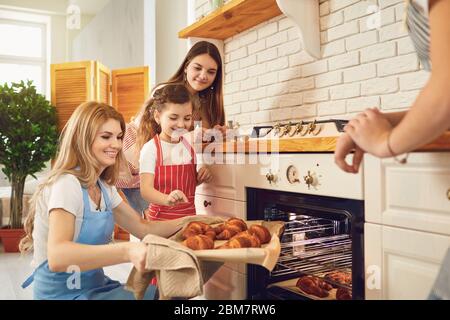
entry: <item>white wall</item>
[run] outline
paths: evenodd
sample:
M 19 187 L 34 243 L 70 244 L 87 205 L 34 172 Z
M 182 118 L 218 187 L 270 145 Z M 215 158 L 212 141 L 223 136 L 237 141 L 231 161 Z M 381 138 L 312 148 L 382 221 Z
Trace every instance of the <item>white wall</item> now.
M 183 60 L 187 51 L 186 46 L 186 40 L 178 38 L 178 32 L 187 26 L 187 1 L 171 0 L 156 0 L 156 58 L 157 62 L 155 83 L 163 82 L 173 75 Z
M 225 78 L 224 97 L 227 120 L 238 121 L 245 129 L 254 125 L 269 124 L 281 121 L 318 118 L 346 118 L 368 107 L 378 106 L 385 111 L 395 111 L 407 108 L 411 105 L 428 78 L 428 74 L 420 69 L 419 62 L 402 21 L 404 14 L 404 0 L 375 0 L 371 1 L 355 0 L 320 0 L 320 21 L 322 58 L 318 60 L 312 58 L 302 50 L 297 29 L 285 16 L 281 15 L 225 40 Z M 366 23 L 369 16 L 367 9 L 369 4 L 377 4 L 381 10 L 381 27 L 369 31 Z M 209 5 L 206 0 L 196 0 L 196 18 L 209 11 Z
M 55 0 L 42 0 L 38 1 L 28 0 L 0 0 L 0 8 L 6 9 L 16 12 L 25 12 L 46 15 L 50 16 L 51 22 L 51 58 L 50 63 L 62 63 L 69 60 L 71 55 L 71 43 L 73 39 L 79 32 L 79 30 L 68 30 L 66 27 L 66 11 L 69 1 Z M 80 26 L 81 30 L 94 16 L 93 11 L 85 12 L 85 4 L 81 9 Z M 102 0 L 103 4 L 107 0 Z M 101 4 L 96 5 L 101 7 Z
M 109 2 L 87 25 L 74 39 L 73 44 L 72 61 L 88 60 L 97 60 L 111 69 L 125 68 L 144 65 L 144 0 L 135 0 L 131 1 L 123 0 L 115 0 Z

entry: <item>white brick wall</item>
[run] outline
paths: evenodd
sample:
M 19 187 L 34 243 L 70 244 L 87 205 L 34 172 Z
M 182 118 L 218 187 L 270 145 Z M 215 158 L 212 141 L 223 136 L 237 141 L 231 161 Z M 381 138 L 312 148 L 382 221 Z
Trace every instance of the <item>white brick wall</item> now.
M 281 15 L 225 40 L 225 80 L 224 97 L 227 120 L 238 121 L 244 128 L 281 121 L 320 118 L 347 118 L 369 107 L 378 107 L 386 111 L 396 111 L 410 107 L 421 88 L 426 84 L 429 74 L 421 69 L 412 44 L 403 25 L 404 0 L 320 0 L 321 59 L 317 60 L 308 55 L 303 49 L 298 30 L 290 20 Z M 207 12 L 209 5 L 207 0 L 197 0 L 197 17 Z M 380 10 L 377 17 L 368 10 L 369 5 L 378 5 Z M 373 27 L 373 21 L 377 21 L 378 16 L 379 27 Z

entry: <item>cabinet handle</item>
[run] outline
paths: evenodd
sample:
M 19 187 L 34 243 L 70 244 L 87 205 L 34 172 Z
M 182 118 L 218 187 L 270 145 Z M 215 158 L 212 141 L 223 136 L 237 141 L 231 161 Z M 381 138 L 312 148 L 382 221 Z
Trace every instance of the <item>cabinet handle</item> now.
M 449 201 L 450 199 L 450 187 L 447 191 L 447 197 Z
M 204 200 L 204 202 L 203 203 L 205 208 L 211 205 L 212 204 L 211 201 Z

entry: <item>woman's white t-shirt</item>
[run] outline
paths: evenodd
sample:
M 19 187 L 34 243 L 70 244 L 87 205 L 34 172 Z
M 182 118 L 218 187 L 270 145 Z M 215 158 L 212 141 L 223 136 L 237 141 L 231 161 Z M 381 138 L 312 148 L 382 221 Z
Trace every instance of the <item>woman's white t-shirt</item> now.
M 78 238 L 83 220 L 84 206 L 83 199 L 83 195 L 80 182 L 76 177 L 70 174 L 65 174 L 60 177 L 51 185 L 44 188 L 41 197 L 37 200 L 33 234 L 34 244 L 34 255 L 32 263 L 32 267 L 36 267 L 47 260 L 47 251 L 49 216 L 49 212 L 53 209 L 61 208 L 75 216 L 75 226 L 73 241 Z M 111 202 L 112 209 L 116 208 L 123 201 L 117 191 L 116 187 L 103 183 Z M 106 208 L 105 200 L 102 193 L 100 211 L 104 211 Z M 93 201 L 89 197 L 90 207 L 91 211 L 96 211 L 96 206 Z

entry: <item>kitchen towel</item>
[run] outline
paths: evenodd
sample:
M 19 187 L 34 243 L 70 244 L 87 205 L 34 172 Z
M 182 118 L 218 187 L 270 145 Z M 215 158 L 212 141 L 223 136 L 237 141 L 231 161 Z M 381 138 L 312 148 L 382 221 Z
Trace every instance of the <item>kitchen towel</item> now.
M 210 262 L 200 263 L 192 250 L 177 242 L 154 235 L 148 235 L 142 240 L 147 246 L 147 256 L 145 268 L 147 271 L 142 273 L 133 268 L 129 276 L 126 284 L 126 288 L 134 293 L 136 300 L 142 299 L 149 284 L 151 279 L 156 276 L 158 284 L 159 294 L 159 299 L 162 300 L 173 298 L 192 298 L 203 294 L 203 285 L 220 267 L 224 263 Z

